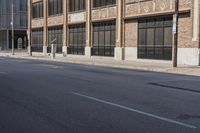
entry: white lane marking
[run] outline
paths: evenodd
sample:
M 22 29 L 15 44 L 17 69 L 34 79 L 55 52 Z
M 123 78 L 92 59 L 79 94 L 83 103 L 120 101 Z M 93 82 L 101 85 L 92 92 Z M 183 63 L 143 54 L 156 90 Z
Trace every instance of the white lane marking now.
M 37 66 L 47 67 L 55 69 L 62 68 L 61 66 L 52 65 L 46 64 L 37 64 Z
M 21 63 L 25 63 L 29 61 L 24 60 L 15 60 L 15 61 Z
M 150 117 L 164 121 L 175 124 L 189 128 L 190 128 L 194 129 L 198 127 L 188 124 L 184 123 L 170 119 L 156 115 L 145 112 L 135 109 L 121 105 L 113 103 L 99 99 L 89 96 L 74 92 L 72 92 L 72 94 L 82 97 L 92 100 L 106 104 L 110 105 L 123 109 L 133 112 L 137 113 Z

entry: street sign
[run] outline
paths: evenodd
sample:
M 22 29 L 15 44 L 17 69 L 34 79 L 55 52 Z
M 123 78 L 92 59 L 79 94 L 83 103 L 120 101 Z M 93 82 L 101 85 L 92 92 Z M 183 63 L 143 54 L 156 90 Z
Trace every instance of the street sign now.
M 173 30 L 172 28 L 173 34 L 175 34 L 177 33 L 176 23 L 173 24 Z
M 177 32 L 177 14 L 174 14 L 173 17 L 173 27 L 172 28 L 173 34 L 176 34 Z

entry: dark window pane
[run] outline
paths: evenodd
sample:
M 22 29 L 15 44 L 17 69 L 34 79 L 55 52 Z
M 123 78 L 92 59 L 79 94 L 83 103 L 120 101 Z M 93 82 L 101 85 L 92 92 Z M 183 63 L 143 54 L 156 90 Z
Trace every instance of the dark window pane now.
M 139 28 L 146 28 L 147 22 L 146 24 L 146 20 L 140 20 L 139 23 Z
M 42 2 L 33 3 L 32 8 L 33 11 L 32 12 L 33 20 L 35 18 L 39 18 L 43 17 L 43 2 L 41 1 Z
M 34 52 L 43 52 L 43 29 L 33 29 L 32 32 L 32 45 L 31 45 L 33 53 Z
M 79 24 L 77 25 L 73 25 L 69 26 L 69 39 L 70 43 L 69 41 L 70 44 L 68 48 L 68 52 L 69 54 L 73 54 L 84 55 L 85 49 L 85 25 L 83 24 Z
M 115 26 L 116 26 L 115 22 L 102 22 L 100 23 L 94 23 L 93 26 L 93 42 L 92 55 L 101 56 L 114 56 L 115 41 L 116 37 L 115 32 Z
M 48 14 L 49 16 L 53 15 L 62 14 L 63 12 L 63 0 L 49 0 L 48 3 Z
M 49 37 L 48 43 L 48 47 L 50 51 L 51 45 L 53 42 L 56 46 L 57 51 L 55 52 L 60 53 L 62 53 L 62 43 L 63 31 L 62 33 L 63 27 L 61 26 L 58 26 L 54 27 L 49 27 L 48 30 L 48 39 Z M 48 52 L 50 52 L 49 50 Z
M 111 5 L 115 5 L 116 4 L 116 0 L 93 0 L 93 7 L 101 7 Z
M 172 16 L 166 16 L 168 17 L 162 16 L 160 17 L 147 18 L 145 19 L 139 20 L 139 24 L 138 51 L 138 58 L 156 59 L 160 59 L 171 60 L 172 58 Z
M 105 45 L 104 42 L 105 42 L 104 38 L 105 36 L 104 31 L 100 31 L 99 34 L 99 46 L 104 46 Z
M 98 32 L 94 32 L 93 35 L 93 42 L 94 46 L 98 46 L 99 43 L 98 40 L 99 42 L 98 37 L 99 37 Z
M 154 28 L 150 28 L 148 29 L 147 30 L 147 57 L 149 58 L 153 58 L 154 56 Z
M 155 45 L 158 46 L 163 46 L 163 42 L 164 36 L 163 37 L 164 31 L 163 33 L 163 28 L 156 28 L 155 31 L 156 31 L 155 38 Z
M 153 19 L 149 19 L 147 22 L 147 28 L 150 28 L 155 27 L 155 20 Z
M 111 44 L 111 31 L 105 31 L 105 46 L 110 46 Z
M 85 10 L 85 0 L 69 0 L 69 11 L 72 12 L 76 11 Z
M 163 28 L 156 28 L 155 31 L 156 29 L 155 40 L 155 55 L 157 59 L 162 59 L 163 57 L 163 43 L 164 39 L 163 41 L 164 37 L 163 34 L 164 36 Z
M 164 30 L 164 45 L 167 46 L 172 46 L 172 37 L 173 39 L 172 34 L 172 27 L 166 27 Z
M 140 29 L 139 32 L 139 45 L 146 45 L 146 29 Z
M 114 46 L 115 46 L 116 40 L 116 31 L 115 30 L 111 30 L 111 45 Z
M 151 28 L 147 29 L 147 46 L 150 47 L 150 46 L 153 47 L 154 45 L 154 28 Z

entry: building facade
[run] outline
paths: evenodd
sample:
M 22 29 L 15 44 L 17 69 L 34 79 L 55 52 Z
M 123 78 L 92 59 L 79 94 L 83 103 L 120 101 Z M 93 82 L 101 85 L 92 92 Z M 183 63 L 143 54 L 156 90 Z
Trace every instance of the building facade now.
M 28 5 L 27 0 L 0 0 L 0 51 L 2 50 L 6 50 L 11 49 L 12 45 L 12 27 L 11 23 L 12 19 L 12 3 L 13 1 L 14 9 L 14 31 L 14 47 L 17 49 L 22 49 L 27 47 L 27 33 L 28 25 L 27 9 Z
M 42 52 L 46 54 L 51 52 L 51 44 L 54 43 L 57 47 L 56 52 L 62 54 L 69 56 L 80 56 L 88 58 L 98 58 L 107 57 L 119 60 L 135 60 L 140 61 L 140 60 L 163 61 L 172 61 L 173 53 L 173 15 L 175 11 L 175 0 L 30 0 L 30 9 L 29 26 L 31 42 L 31 47 L 33 52 Z M 200 7 L 199 9 L 200 4 L 199 0 L 180 0 L 179 6 L 178 47 L 178 64 L 195 65 L 199 65 L 200 61 L 199 25 Z

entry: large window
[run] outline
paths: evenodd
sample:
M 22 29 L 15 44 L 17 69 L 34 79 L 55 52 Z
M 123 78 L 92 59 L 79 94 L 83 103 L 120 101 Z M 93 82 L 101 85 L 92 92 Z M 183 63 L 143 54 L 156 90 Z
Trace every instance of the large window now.
M 28 6 L 27 2 L 29 1 L 25 0 L 13 0 L 14 6 L 14 28 L 17 29 L 27 29 L 27 23 L 28 25 L 27 16 L 28 18 L 27 11 L 27 4 Z M 11 23 L 10 25 L 12 16 L 11 10 L 12 8 L 12 0 L 0 0 L 0 28 L 7 29 L 11 29 Z
M 31 45 L 33 53 L 34 52 L 42 52 L 43 50 L 43 29 L 41 28 L 39 29 L 33 29 L 32 32 L 32 45 Z
M 96 7 L 100 7 L 105 6 L 112 5 L 116 4 L 116 0 L 93 0 L 93 7 L 95 8 Z
M 0 51 L 3 50 L 7 49 L 7 43 L 8 39 L 7 41 L 7 35 L 8 31 L 4 30 L 0 30 Z
M 63 0 L 49 0 L 48 3 L 48 14 L 49 16 L 61 14 L 63 13 Z
M 56 45 L 56 52 L 58 53 L 62 53 L 62 45 L 63 31 L 63 27 L 61 26 L 58 26 L 54 27 L 49 27 L 48 30 L 48 52 L 49 54 L 51 51 L 51 45 L 52 43 Z
M 33 16 L 32 14 L 33 18 L 42 18 L 43 16 L 43 1 L 40 2 L 34 3 L 33 2 L 32 8 L 33 12 Z
M 138 37 L 139 35 L 138 42 L 138 58 L 155 59 L 161 59 L 168 60 L 172 60 L 172 17 L 170 16 L 161 16 L 163 17 L 148 18 L 139 20 L 139 30 Z
M 69 11 L 71 12 L 85 10 L 85 0 L 69 0 Z
M 85 41 L 86 43 L 85 37 L 86 39 L 85 35 L 86 37 L 85 32 L 85 25 L 83 24 L 79 24 L 81 25 L 73 25 L 69 26 L 69 41 L 68 54 L 84 55 L 85 49 Z
M 113 22 L 108 22 L 94 23 L 93 26 L 93 40 L 92 55 L 99 56 L 114 56 L 114 52 L 116 37 L 116 26 L 115 21 L 111 21 Z

